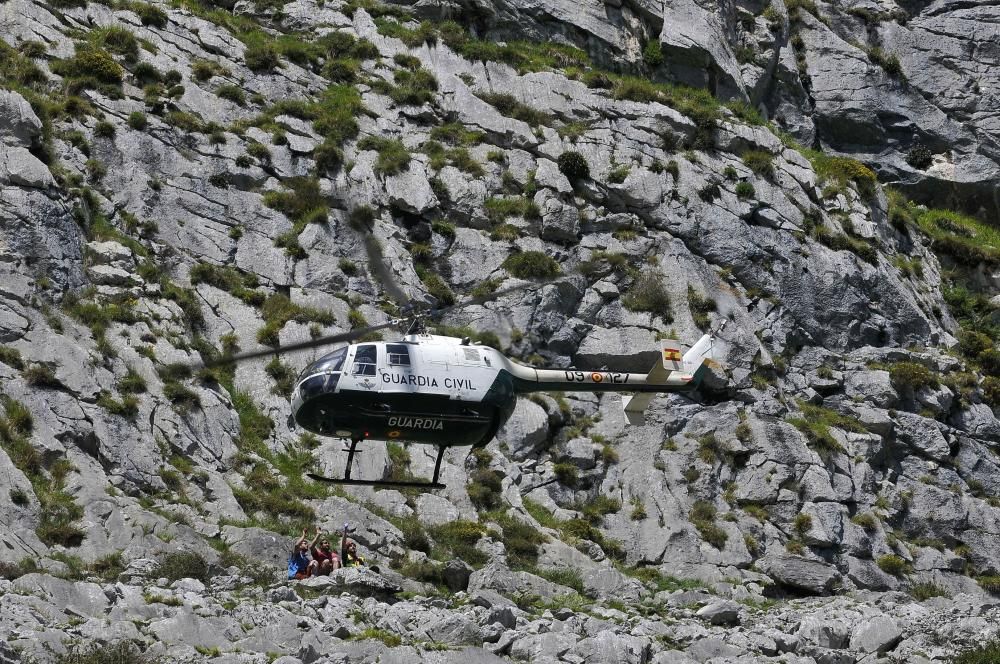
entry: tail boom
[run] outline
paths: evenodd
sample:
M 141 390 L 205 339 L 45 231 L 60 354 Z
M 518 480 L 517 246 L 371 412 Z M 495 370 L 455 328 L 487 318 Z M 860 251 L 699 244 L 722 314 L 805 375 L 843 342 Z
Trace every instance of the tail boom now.
M 519 365 L 511 365 L 515 386 L 515 392 L 522 393 L 545 391 L 628 392 L 650 392 L 654 393 L 684 391 L 696 386 L 696 377 L 685 372 L 663 372 L 663 378 L 651 383 L 649 374 L 602 371 L 536 369 Z

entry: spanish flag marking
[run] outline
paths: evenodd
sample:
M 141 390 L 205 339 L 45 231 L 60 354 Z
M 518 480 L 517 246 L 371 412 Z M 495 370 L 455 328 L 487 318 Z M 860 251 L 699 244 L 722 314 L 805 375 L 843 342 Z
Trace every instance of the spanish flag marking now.
M 667 361 L 681 361 L 682 357 L 678 349 L 664 349 L 664 359 Z

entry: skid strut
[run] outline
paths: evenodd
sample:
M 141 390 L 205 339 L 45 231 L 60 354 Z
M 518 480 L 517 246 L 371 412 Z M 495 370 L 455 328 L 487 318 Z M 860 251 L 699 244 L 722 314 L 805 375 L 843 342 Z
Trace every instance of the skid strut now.
M 404 480 L 395 481 L 391 480 L 374 480 L 352 479 L 351 474 L 354 456 L 358 452 L 357 445 L 363 439 L 352 439 L 349 447 L 344 450 L 349 453 L 343 478 L 332 478 L 308 472 L 308 477 L 314 480 L 334 484 L 358 486 L 385 487 L 434 489 L 442 489 L 446 486 L 439 482 L 440 469 L 446 447 L 442 445 L 438 446 L 432 481 Z

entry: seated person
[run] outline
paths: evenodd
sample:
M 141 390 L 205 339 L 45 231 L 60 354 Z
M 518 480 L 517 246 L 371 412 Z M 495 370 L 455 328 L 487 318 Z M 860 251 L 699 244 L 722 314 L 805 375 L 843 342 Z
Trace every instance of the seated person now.
M 340 568 L 341 564 L 339 555 L 332 549 L 328 538 L 323 537 L 320 542 L 318 547 L 314 546 L 310 549 L 314 562 L 317 566 L 314 573 L 318 575 L 328 575 L 333 571 Z M 317 538 L 319 535 L 319 529 L 317 526 Z
M 353 530 L 349 528 L 349 524 L 345 523 L 344 526 L 341 550 L 341 564 L 344 568 L 353 567 L 368 566 L 366 560 L 362 557 L 358 555 L 356 544 L 347 538 L 348 533 Z M 377 566 L 371 566 L 368 568 L 377 573 L 380 571 Z
M 316 567 L 316 561 L 311 561 L 307 554 L 311 546 L 307 541 L 307 530 L 303 529 L 301 537 L 295 544 L 288 562 L 288 580 L 294 579 L 301 580 L 307 578 L 312 575 Z M 318 528 L 316 538 L 319 537 Z M 315 538 L 311 544 L 315 544 Z

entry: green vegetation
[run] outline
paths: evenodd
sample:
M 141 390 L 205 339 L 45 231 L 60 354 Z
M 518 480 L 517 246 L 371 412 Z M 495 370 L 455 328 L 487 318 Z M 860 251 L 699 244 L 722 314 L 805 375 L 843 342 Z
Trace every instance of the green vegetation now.
M 508 198 L 491 197 L 486 200 L 484 205 L 487 217 L 493 223 L 501 222 L 507 218 L 519 216 L 528 219 L 538 219 L 541 215 L 540 208 L 528 197 Z
M 917 145 L 908 150 L 905 160 L 911 167 L 924 170 L 931 166 L 933 162 L 933 154 L 930 149 L 923 145 Z
M 798 537 L 803 537 L 812 528 L 813 522 L 812 518 L 809 514 L 799 513 L 794 518 L 792 524 L 793 530 Z
M 50 68 L 54 73 L 67 79 L 68 88 L 74 93 L 87 89 L 96 89 L 113 98 L 121 97 L 121 86 L 124 70 L 114 59 L 107 50 L 88 43 L 78 43 L 73 57 L 61 60 L 53 60 L 50 64 Z
M 616 166 L 610 171 L 607 177 L 607 181 L 614 184 L 621 184 L 626 180 L 631 170 L 630 166 L 626 164 Z
M 865 51 L 871 61 L 880 67 L 891 77 L 902 81 L 906 81 L 906 77 L 902 70 L 902 66 L 898 57 L 895 53 L 888 52 L 878 46 L 865 48 Z
M 878 254 L 876 247 L 866 240 L 849 233 L 835 232 L 823 224 L 821 220 L 808 219 L 806 225 L 811 236 L 822 244 L 836 251 L 850 251 L 871 264 L 877 264 Z
M 937 386 L 938 381 L 935 375 L 925 366 L 916 362 L 905 361 L 892 364 L 889 369 L 890 382 L 898 390 L 909 392 Z
M 255 43 L 247 46 L 244 52 L 244 60 L 247 68 L 256 73 L 270 73 L 281 64 L 277 49 L 271 43 Z
M 874 196 L 877 179 L 875 172 L 860 162 L 851 158 L 830 156 L 816 150 L 803 150 L 803 154 L 811 163 L 819 179 L 819 183 L 832 182 L 841 188 L 846 188 L 849 183 L 853 182 L 861 194 L 867 196 Z
M 974 218 L 951 211 L 935 209 L 919 212 L 909 202 L 893 207 L 893 212 L 905 219 L 912 219 L 918 228 L 933 239 L 935 250 L 946 254 L 960 264 L 972 266 L 982 263 L 993 266 L 1000 265 L 1000 230 Z
M 4 346 L 0 346 L 0 362 L 1 362 L 15 369 L 21 370 L 25 366 L 19 351 L 15 348 Z
M 687 291 L 688 301 L 691 313 L 696 326 L 703 331 L 707 331 L 711 325 L 710 313 L 717 311 L 717 304 L 714 298 L 703 295 L 696 290 L 689 283 Z
M 579 472 L 577 466 L 569 462 L 561 462 L 553 465 L 553 471 L 558 482 L 564 485 L 572 488 L 577 486 L 579 479 Z
M 644 503 L 638 496 L 634 496 L 630 502 L 632 509 L 630 513 L 630 518 L 635 521 L 641 521 L 647 517 L 647 512 Z
M 474 448 L 470 455 L 475 461 L 475 468 L 470 474 L 466 489 L 470 499 L 478 510 L 495 510 L 501 506 L 502 475 L 498 471 L 488 468 L 493 456 L 483 448 Z
M 844 451 L 842 447 L 832 435 L 829 429 L 836 428 L 853 432 L 865 432 L 864 428 L 856 418 L 844 415 L 833 410 L 799 400 L 798 405 L 802 413 L 802 417 L 790 417 L 787 421 L 801 431 L 806 437 L 810 445 L 823 457 L 827 457 L 835 453 Z
M 994 594 L 1000 594 L 1000 575 L 983 575 L 975 577 L 977 582 L 985 591 Z M 957 548 L 955 553 L 958 553 Z
M 189 276 L 192 284 L 206 283 L 227 292 L 248 304 L 259 307 L 264 303 L 266 294 L 258 290 L 259 282 L 255 274 L 244 272 L 232 266 L 217 266 L 209 263 L 200 262 L 191 268 Z
M 851 518 L 852 523 L 856 524 L 868 532 L 873 532 L 877 530 L 880 522 L 877 516 L 871 512 L 867 512 L 858 514 Z
M 456 520 L 428 528 L 435 545 L 432 551 L 432 557 L 443 559 L 457 557 L 472 565 L 481 565 L 487 561 L 486 554 L 475 548 L 475 544 L 486 534 L 486 527 L 479 523 L 465 520 Z
M 229 100 L 239 106 L 244 106 L 246 103 L 246 98 L 242 88 L 232 84 L 222 84 L 216 90 L 216 95 L 223 99 Z
M 517 100 L 515 96 L 505 93 L 491 93 L 479 92 L 477 96 L 497 109 L 501 114 L 524 122 L 532 126 L 547 125 L 552 122 L 551 116 Z
M 588 72 L 584 77 L 584 82 L 591 87 L 610 87 L 612 96 L 616 99 L 626 99 L 639 102 L 658 102 L 671 107 L 691 118 L 695 123 L 697 128 L 688 146 L 695 149 L 708 149 L 714 144 L 714 132 L 716 121 L 721 118 L 719 101 L 706 90 L 677 85 L 658 84 L 642 78 L 616 75 L 603 72 Z
M 110 52 L 123 57 L 127 63 L 135 63 L 139 52 L 139 42 L 129 29 L 120 25 L 109 25 L 109 26 L 93 29 L 88 35 L 88 42 L 97 47 L 102 47 Z
M 925 583 L 916 583 L 911 585 L 907 590 L 911 596 L 918 601 L 923 601 L 935 597 L 951 597 L 946 589 L 933 583 L 927 582 Z
M 376 640 L 380 641 L 386 646 L 390 648 L 394 648 L 402 645 L 402 640 L 400 636 L 386 630 L 372 627 L 368 627 L 355 635 L 349 637 L 353 640 Z
M 895 576 L 901 576 L 912 572 L 912 565 L 904 559 L 894 554 L 889 554 L 878 557 L 876 563 L 882 571 Z
M 658 39 L 655 38 L 648 41 L 643 49 L 643 60 L 646 65 L 652 68 L 655 68 L 663 64 L 664 58 L 661 45 Z
M 101 391 L 97 399 L 97 405 L 103 408 L 111 414 L 118 415 L 132 420 L 138 413 L 139 399 L 133 395 L 126 395 L 120 400 L 115 400 L 108 391 Z
M 275 246 L 283 247 L 287 255 L 300 259 L 306 257 L 306 252 L 298 242 L 298 237 L 309 223 L 326 223 L 328 219 L 328 205 L 319 188 L 319 183 L 316 178 L 294 177 L 285 179 L 282 184 L 286 187 L 286 191 L 267 191 L 264 196 L 264 204 L 273 209 L 280 211 L 294 223 L 292 229 L 278 236 L 275 240 Z
M 0 395 L 0 403 L 3 407 L 4 414 L 0 421 L 0 445 L 17 468 L 28 478 L 41 508 L 40 521 L 35 534 L 48 546 L 59 545 L 68 547 L 79 546 L 85 535 L 76 523 L 83 515 L 83 510 L 74 500 L 72 496 L 64 491 L 66 476 L 76 469 L 63 457 L 46 465 L 42 456 L 29 441 L 33 428 L 33 419 L 27 407 L 6 395 Z
M 789 19 L 793 22 L 797 22 L 801 20 L 799 10 L 805 10 L 817 18 L 820 18 L 820 16 L 815 0 L 783 0 L 789 15 Z
M 977 647 L 964 651 L 952 660 L 953 664 L 995 664 L 995 662 L 1000 661 L 1000 639 L 996 639 Z
M 277 346 L 279 342 L 279 332 L 291 320 L 301 323 L 315 322 L 325 325 L 331 325 L 335 322 L 332 313 L 293 303 L 285 294 L 277 293 L 267 297 L 262 307 L 262 314 L 266 324 L 257 332 L 257 340 L 264 345 Z
M 184 578 L 190 578 L 205 582 L 209 581 L 209 569 L 208 564 L 202 556 L 195 552 L 181 551 L 166 554 L 162 556 L 155 572 L 157 576 L 167 578 L 171 582 Z
M 168 22 L 168 16 L 163 10 L 149 3 L 135 1 L 128 4 L 128 8 L 135 12 L 139 17 L 142 25 L 150 27 L 165 28 Z
M 265 112 L 250 120 L 237 123 L 232 128 L 238 133 L 252 125 L 271 132 L 284 130 L 274 119 L 281 115 L 287 115 L 303 120 L 312 121 L 314 130 L 324 138 L 324 143 L 317 147 L 317 163 L 320 168 L 331 171 L 339 166 L 342 160 L 340 148 L 344 142 L 357 136 L 359 130 L 356 118 L 365 112 L 358 90 L 351 84 L 330 85 L 316 100 L 286 100 L 280 101 L 267 108 Z
M 86 645 L 70 645 L 65 652 L 54 657 L 53 664 L 162 664 L 164 660 L 158 657 L 154 657 L 143 653 L 135 643 L 125 640 L 104 645 L 93 643 Z
M 507 512 L 494 511 L 484 513 L 483 518 L 499 525 L 502 530 L 502 538 L 494 531 L 489 532 L 494 539 L 501 539 L 505 547 L 511 568 L 515 570 L 533 570 L 538 558 L 540 545 L 548 541 L 548 537 L 534 526 L 524 522 Z
M 741 158 L 744 164 L 757 175 L 766 178 L 773 179 L 774 175 L 774 167 L 773 165 L 774 155 L 768 152 L 759 150 L 748 150 L 743 153 Z
M 438 82 L 432 73 L 425 69 L 421 68 L 414 71 L 404 69 L 394 72 L 394 86 L 390 86 L 386 91 L 390 97 L 398 104 L 407 105 L 421 105 L 433 101 L 435 93 L 438 89 Z
M 129 126 L 133 129 L 140 131 L 146 129 L 148 122 L 146 114 L 140 111 L 136 111 L 129 114 L 127 121 Z
M 559 155 L 557 162 L 559 170 L 570 180 L 584 179 L 590 176 L 589 166 L 585 158 L 581 153 L 574 151 L 567 151 Z
M 752 183 L 745 181 L 741 181 L 736 184 L 734 191 L 738 198 L 745 199 L 750 199 L 755 197 L 756 193 L 755 188 Z
M 697 500 L 693 505 L 689 513 L 689 519 L 704 540 L 718 549 L 722 549 L 729 536 L 715 522 L 717 510 L 709 501 Z
M 408 169 L 412 156 L 401 140 L 371 136 L 367 136 L 358 142 L 358 149 L 363 150 L 372 150 L 377 152 L 378 156 L 374 165 L 374 170 L 384 175 L 394 175 Z
M 758 109 L 747 102 L 741 100 L 726 102 L 725 106 L 738 118 L 751 125 L 758 126 L 763 126 L 767 124 L 764 118 Z
M 559 263 L 545 253 L 538 251 L 525 251 L 512 254 L 501 265 L 510 272 L 513 276 L 526 279 L 555 277 L 561 273 Z
M 540 71 L 559 67 L 582 66 L 589 64 L 589 59 L 585 52 L 574 47 L 548 42 L 509 41 L 502 45 L 494 42 L 472 38 L 465 27 L 454 21 L 446 21 L 436 25 L 426 20 L 413 28 L 406 27 L 398 22 L 381 16 L 375 20 L 381 34 L 401 39 L 407 46 L 417 47 L 427 43 L 433 44 L 440 40 L 450 48 L 469 60 L 502 62 L 515 68 L 521 73 Z
M 265 371 L 275 382 L 275 387 L 271 389 L 274 394 L 286 397 L 290 397 L 295 384 L 296 373 L 289 366 L 281 362 L 279 358 L 275 357 L 265 366 Z
M 664 323 L 670 323 L 673 319 L 669 295 L 664 284 L 665 276 L 657 270 L 647 270 L 640 273 L 634 280 L 632 285 L 622 298 L 622 303 L 625 308 L 634 311 L 644 311 L 652 313 L 660 317 Z

